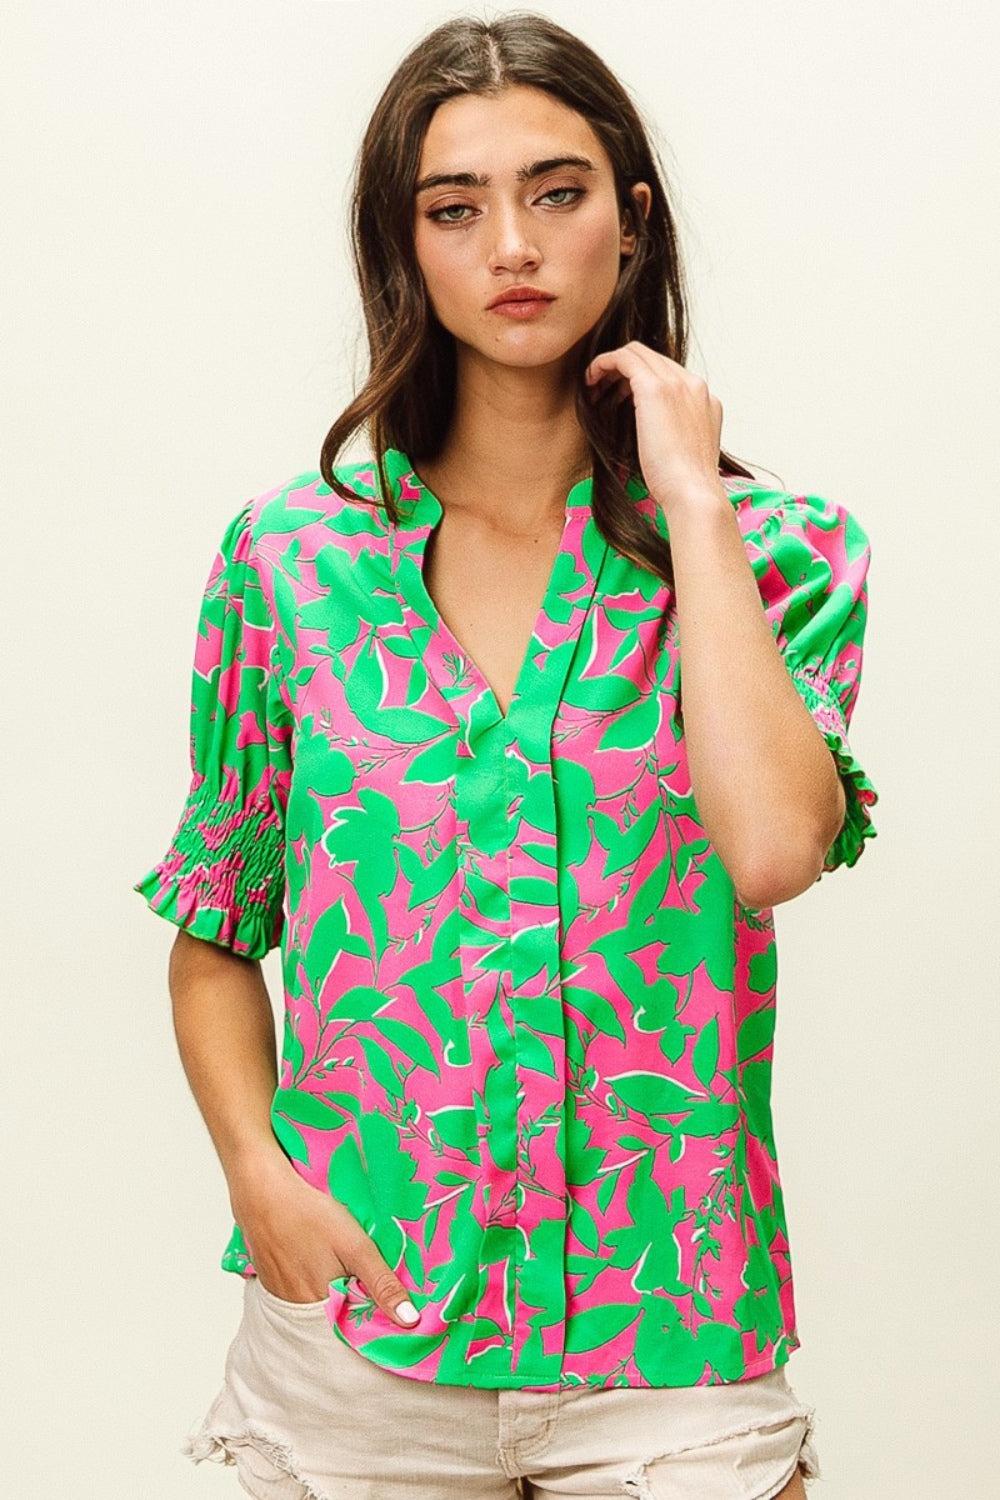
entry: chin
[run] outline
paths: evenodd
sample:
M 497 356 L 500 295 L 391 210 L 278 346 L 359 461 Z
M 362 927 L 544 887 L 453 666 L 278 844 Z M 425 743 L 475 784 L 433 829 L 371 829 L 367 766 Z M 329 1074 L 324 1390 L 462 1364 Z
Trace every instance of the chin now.
M 491 362 L 509 368 L 521 368 L 525 369 L 542 368 L 559 364 L 571 352 L 571 348 L 559 349 L 545 349 L 501 350 L 493 349 L 481 352 L 482 356 Z
M 538 368 L 559 364 L 578 351 L 590 328 L 555 339 L 549 331 L 522 325 L 509 331 L 512 336 L 491 338 L 488 344 L 463 340 L 456 335 L 456 342 L 463 345 L 470 355 L 510 368 Z

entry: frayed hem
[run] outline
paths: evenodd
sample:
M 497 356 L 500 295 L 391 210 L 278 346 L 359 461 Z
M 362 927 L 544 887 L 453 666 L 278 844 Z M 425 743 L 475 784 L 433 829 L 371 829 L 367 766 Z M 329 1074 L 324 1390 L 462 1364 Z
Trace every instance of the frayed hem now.
M 815 1408 L 803 1406 L 792 1420 L 803 1420 L 805 1425 L 798 1452 L 787 1473 L 755 1500 L 774 1500 L 791 1480 L 796 1472 L 800 1472 L 805 1483 L 822 1477 L 813 1437 L 815 1421 Z M 640 1462 L 621 1479 L 621 1492 L 631 1500 L 656 1500 L 656 1494 L 648 1474 L 650 1468 L 665 1459 L 691 1451 L 687 1447 L 667 1453 L 658 1453 Z M 759 1423 L 749 1423 L 726 1433 L 706 1444 L 693 1446 L 709 1449 L 721 1443 L 745 1436 L 761 1430 Z
M 653 1493 L 648 1481 L 646 1472 L 647 1464 L 641 1464 L 638 1468 L 625 1476 L 622 1481 L 622 1493 L 632 1500 L 654 1500 Z
M 806 1412 L 806 1429 L 800 1450 L 798 1463 L 802 1470 L 804 1480 L 811 1480 L 821 1478 L 821 1470 L 818 1456 L 813 1438 L 815 1421 L 815 1408 L 808 1408 Z
M 822 1477 L 818 1456 L 813 1440 L 813 1435 L 815 1420 L 815 1408 L 809 1407 L 801 1414 L 805 1421 L 805 1429 L 798 1453 L 791 1467 L 779 1482 L 758 1498 L 758 1500 L 774 1500 L 791 1480 L 797 1472 L 801 1473 L 802 1479 L 806 1483 Z
M 189 1434 L 180 1447 L 181 1453 L 196 1464 L 206 1460 L 235 1467 L 241 1486 L 256 1500 L 333 1500 L 326 1492 L 318 1489 L 297 1470 L 290 1445 L 253 1421 L 247 1421 L 241 1431 L 229 1433 L 200 1429 Z M 268 1466 L 270 1473 L 262 1470 L 262 1463 Z

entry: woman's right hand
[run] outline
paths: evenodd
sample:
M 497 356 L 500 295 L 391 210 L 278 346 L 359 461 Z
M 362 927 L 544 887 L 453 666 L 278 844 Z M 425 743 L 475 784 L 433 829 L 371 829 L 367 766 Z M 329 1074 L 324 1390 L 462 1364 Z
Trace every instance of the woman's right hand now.
M 327 1296 L 332 1278 L 354 1275 L 374 1302 L 402 1328 L 412 1328 L 420 1318 L 405 1289 L 374 1243 L 345 1205 L 304 1180 L 282 1152 L 264 1161 L 258 1159 L 230 1184 L 231 1207 L 242 1232 L 256 1272 L 265 1290 L 288 1302 L 320 1301 Z

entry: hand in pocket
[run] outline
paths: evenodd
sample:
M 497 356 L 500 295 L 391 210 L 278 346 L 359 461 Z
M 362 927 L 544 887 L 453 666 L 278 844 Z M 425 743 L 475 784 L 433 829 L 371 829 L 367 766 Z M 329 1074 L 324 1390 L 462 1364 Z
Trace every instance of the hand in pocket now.
M 263 1287 L 281 1300 L 305 1303 L 326 1299 L 333 1278 L 354 1275 L 377 1306 L 403 1328 L 412 1328 L 420 1318 L 405 1289 L 370 1237 L 343 1203 L 307 1183 L 283 1155 L 265 1167 L 256 1166 L 254 1172 L 231 1186 L 231 1205 Z

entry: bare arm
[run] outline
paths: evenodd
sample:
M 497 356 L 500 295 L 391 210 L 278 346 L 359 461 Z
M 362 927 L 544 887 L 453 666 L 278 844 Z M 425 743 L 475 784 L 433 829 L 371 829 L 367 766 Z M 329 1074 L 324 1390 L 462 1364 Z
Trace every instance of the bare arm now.
M 844 819 L 846 798 L 834 758 L 792 681 L 767 620 L 737 518 L 718 473 L 723 408 L 700 377 L 637 341 L 595 356 L 585 372 L 592 400 L 611 390 L 634 401 L 640 466 L 646 483 L 666 519 L 672 555 L 680 642 L 683 722 L 693 790 L 702 821 L 745 906 L 766 907 L 791 899 L 815 881 Z
M 716 494 L 691 494 L 690 502 L 674 501 L 669 523 L 675 577 L 682 669 L 684 730 L 694 793 L 704 824 L 745 905 L 764 908 L 790 899 L 815 882 L 845 815 L 845 796 L 834 758 L 793 683 L 768 624 L 733 506 L 720 483 Z
M 207 1126 L 231 1189 L 239 1177 L 259 1171 L 268 1160 L 285 1157 L 270 1127 L 270 1106 L 277 1080 L 277 1064 L 272 1009 L 259 963 L 239 957 L 223 948 L 179 931 L 170 955 L 169 978 L 175 1032 L 185 1073 Z
M 171 950 L 169 977 L 175 1032 L 184 1070 L 219 1157 L 228 1183 L 232 1213 L 241 1227 L 262 1284 L 279 1297 L 300 1303 L 325 1298 L 330 1280 L 348 1273 L 356 1275 L 381 1308 L 405 1328 L 417 1320 L 397 1315 L 401 1303 L 408 1307 L 407 1293 L 370 1238 L 343 1204 L 305 1181 L 287 1158 L 270 1125 L 270 1108 L 278 1076 L 272 1009 L 259 963 L 236 956 L 228 950 L 180 931 Z

